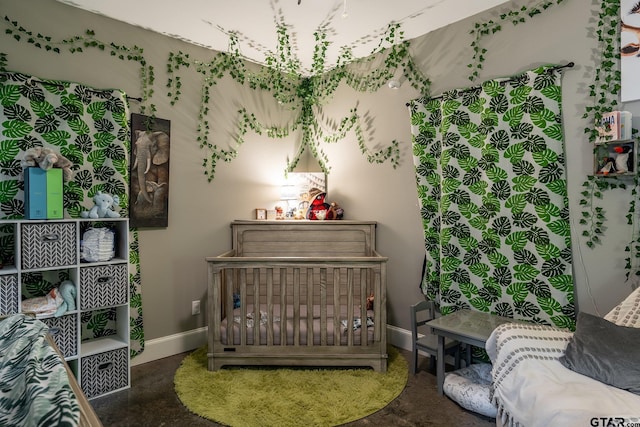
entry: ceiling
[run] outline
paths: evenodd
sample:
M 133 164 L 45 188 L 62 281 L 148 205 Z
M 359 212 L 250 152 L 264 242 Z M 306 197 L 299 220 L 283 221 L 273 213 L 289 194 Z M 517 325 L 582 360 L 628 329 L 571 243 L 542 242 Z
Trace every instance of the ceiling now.
M 286 23 L 293 53 L 300 62 L 304 72 L 310 70 L 316 43 L 313 32 L 323 27 L 331 44 L 326 52 L 327 64 L 326 69 L 332 67 L 339 55 L 341 47 L 350 47 L 356 58 L 369 56 L 378 45 L 390 23 L 400 23 L 406 40 L 415 38 L 452 23 L 504 3 L 509 0 L 284 0 L 183 0 L 179 1 L 135 0 L 57 0 L 63 3 L 217 51 L 226 52 L 229 46 L 229 33 L 236 33 L 242 55 L 256 63 L 264 63 L 265 53 L 277 51 L 277 23 Z

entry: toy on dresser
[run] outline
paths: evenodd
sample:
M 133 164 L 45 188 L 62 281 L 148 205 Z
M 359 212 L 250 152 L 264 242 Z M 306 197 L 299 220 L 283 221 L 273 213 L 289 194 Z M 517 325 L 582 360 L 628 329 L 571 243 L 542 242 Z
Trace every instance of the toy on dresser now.
M 343 218 L 344 211 L 337 203 L 333 202 L 330 204 L 325 201 L 326 197 L 326 193 L 316 188 L 312 188 L 309 192 L 310 200 L 310 204 L 306 213 L 306 219 L 313 220 L 338 220 Z

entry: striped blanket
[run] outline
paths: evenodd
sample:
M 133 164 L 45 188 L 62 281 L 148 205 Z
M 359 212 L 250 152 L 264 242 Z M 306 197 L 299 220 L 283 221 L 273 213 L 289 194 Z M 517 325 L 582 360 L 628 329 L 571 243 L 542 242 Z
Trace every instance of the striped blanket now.
M 53 348 L 46 342 L 47 326 L 43 322 L 24 315 L 13 315 L 0 322 L 0 426 L 22 426 L 26 427 L 37 426 L 61 426 L 70 427 L 78 425 L 80 414 L 80 407 L 71 387 L 63 362 Z
M 567 369 L 558 360 L 564 353 L 572 333 L 549 326 L 508 323 L 496 328 L 486 343 L 486 350 L 493 364 L 491 392 L 492 402 L 498 407 L 498 421 L 507 426 L 545 427 L 550 426 L 590 426 L 593 418 L 623 418 L 627 420 L 640 421 L 640 396 L 605 384 Z M 640 327 L 640 289 L 637 289 L 624 301 L 609 312 L 604 318 L 616 324 L 631 327 Z

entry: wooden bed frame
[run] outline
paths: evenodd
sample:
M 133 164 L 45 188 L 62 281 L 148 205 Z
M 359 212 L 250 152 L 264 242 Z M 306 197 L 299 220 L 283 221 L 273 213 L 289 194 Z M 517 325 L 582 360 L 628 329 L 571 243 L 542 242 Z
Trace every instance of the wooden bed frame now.
M 208 265 L 208 369 L 214 371 L 225 365 L 354 366 L 368 366 L 385 373 L 387 366 L 386 330 L 386 259 L 375 251 L 375 222 L 332 220 L 334 221 L 278 220 L 274 221 L 236 221 L 232 223 L 232 250 L 219 256 L 206 258 Z M 372 310 L 367 310 L 367 299 L 373 294 Z M 359 319 L 373 318 L 373 325 Z M 228 313 L 232 313 L 233 321 L 226 321 Z

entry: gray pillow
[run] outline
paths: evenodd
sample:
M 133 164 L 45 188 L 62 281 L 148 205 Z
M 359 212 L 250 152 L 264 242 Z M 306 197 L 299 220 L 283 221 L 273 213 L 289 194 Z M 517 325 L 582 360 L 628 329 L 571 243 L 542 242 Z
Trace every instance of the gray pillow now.
M 560 358 L 560 362 L 566 367 L 574 371 L 609 385 L 640 395 L 640 328 L 620 326 L 596 316 L 580 312 L 577 318 L 576 330 L 569 342 L 564 355 Z

